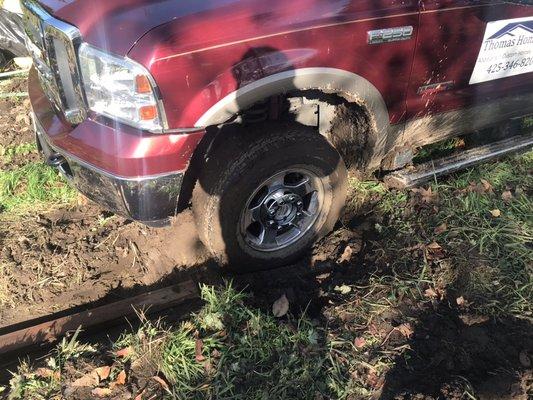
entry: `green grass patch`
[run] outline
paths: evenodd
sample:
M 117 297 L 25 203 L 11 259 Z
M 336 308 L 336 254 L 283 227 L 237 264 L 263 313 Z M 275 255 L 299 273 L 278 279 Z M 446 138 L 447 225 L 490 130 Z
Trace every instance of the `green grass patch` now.
M 500 162 L 482 165 L 431 186 L 426 190 L 402 197 L 395 191 L 387 192 L 380 200 L 377 211 L 384 215 L 386 223 L 379 225 L 380 240 L 388 245 L 383 248 L 384 256 L 390 258 L 390 265 L 393 270 L 401 270 L 413 263 L 413 254 L 406 249 L 435 242 L 443 248 L 444 254 L 441 258 L 447 263 L 449 276 L 444 281 L 443 288 L 457 289 L 470 298 L 478 312 L 495 317 L 510 315 L 518 317 L 531 316 L 533 311 L 533 253 L 531 247 L 533 240 L 533 177 L 531 173 L 533 166 L 533 151 Z M 428 267 L 427 261 L 422 260 L 418 266 L 421 270 Z
M 0 145 L 0 159 L 3 164 L 7 164 L 11 162 L 16 158 L 26 156 L 33 153 L 37 153 L 37 147 L 35 143 L 24 143 L 14 146 L 2 147 L 4 146 Z
M 0 171 L 0 213 L 8 213 L 17 214 L 44 209 L 56 205 L 70 203 L 76 198 L 76 193 L 56 171 L 40 162 L 27 164 L 14 170 Z

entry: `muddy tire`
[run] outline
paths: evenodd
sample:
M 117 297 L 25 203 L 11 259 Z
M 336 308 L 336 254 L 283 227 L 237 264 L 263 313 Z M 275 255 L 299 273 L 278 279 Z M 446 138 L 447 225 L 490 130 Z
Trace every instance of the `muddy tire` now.
M 245 129 L 220 134 L 209 154 L 193 193 L 193 211 L 201 240 L 219 263 L 233 270 L 242 272 L 274 268 L 291 262 L 304 254 L 314 242 L 332 230 L 339 217 L 345 202 L 347 177 L 346 168 L 340 155 L 327 140 L 311 128 L 291 123 L 270 123 Z

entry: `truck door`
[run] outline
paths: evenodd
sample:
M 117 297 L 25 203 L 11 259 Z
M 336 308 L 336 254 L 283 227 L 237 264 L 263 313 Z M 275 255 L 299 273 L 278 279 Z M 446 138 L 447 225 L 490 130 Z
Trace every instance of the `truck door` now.
M 533 50 L 533 7 L 522 5 L 517 1 L 481 0 L 422 0 L 421 4 L 420 25 L 414 64 L 407 99 L 408 118 L 418 118 L 430 114 L 465 109 L 508 96 L 531 92 L 533 88 L 532 64 Z

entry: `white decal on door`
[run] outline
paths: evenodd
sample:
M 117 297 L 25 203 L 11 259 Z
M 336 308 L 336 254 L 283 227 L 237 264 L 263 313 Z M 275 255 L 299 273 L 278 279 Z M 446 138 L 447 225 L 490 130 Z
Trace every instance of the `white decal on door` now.
M 496 21 L 488 23 L 486 29 L 484 38 L 472 76 L 470 80 L 470 84 L 474 84 L 508 77 L 533 72 L 533 17 L 524 18 Z

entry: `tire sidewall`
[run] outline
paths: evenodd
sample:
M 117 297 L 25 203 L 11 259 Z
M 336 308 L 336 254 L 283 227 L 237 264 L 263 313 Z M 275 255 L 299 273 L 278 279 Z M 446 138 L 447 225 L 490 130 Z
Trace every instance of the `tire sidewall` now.
M 341 158 L 323 137 L 316 135 L 302 142 L 288 139 L 274 141 L 258 150 L 253 149 L 230 166 L 214 195 L 210 197 L 206 216 L 211 222 L 208 228 L 206 238 L 211 251 L 216 255 L 220 262 L 240 271 L 245 270 L 256 270 L 274 267 L 299 257 L 306 252 L 310 245 L 332 229 L 337 220 L 345 200 L 346 188 L 346 170 Z M 279 250 L 266 252 L 258 251 L 247 244 L 239 231 L 239 226 L 241 214 L 251 195 L 266 179 L 278 172 L 287 169 L 297 168 L 301 166 L 311 171 L 320 179 L 324 192 L 319 214 L 313 226 L 296 242 Z

